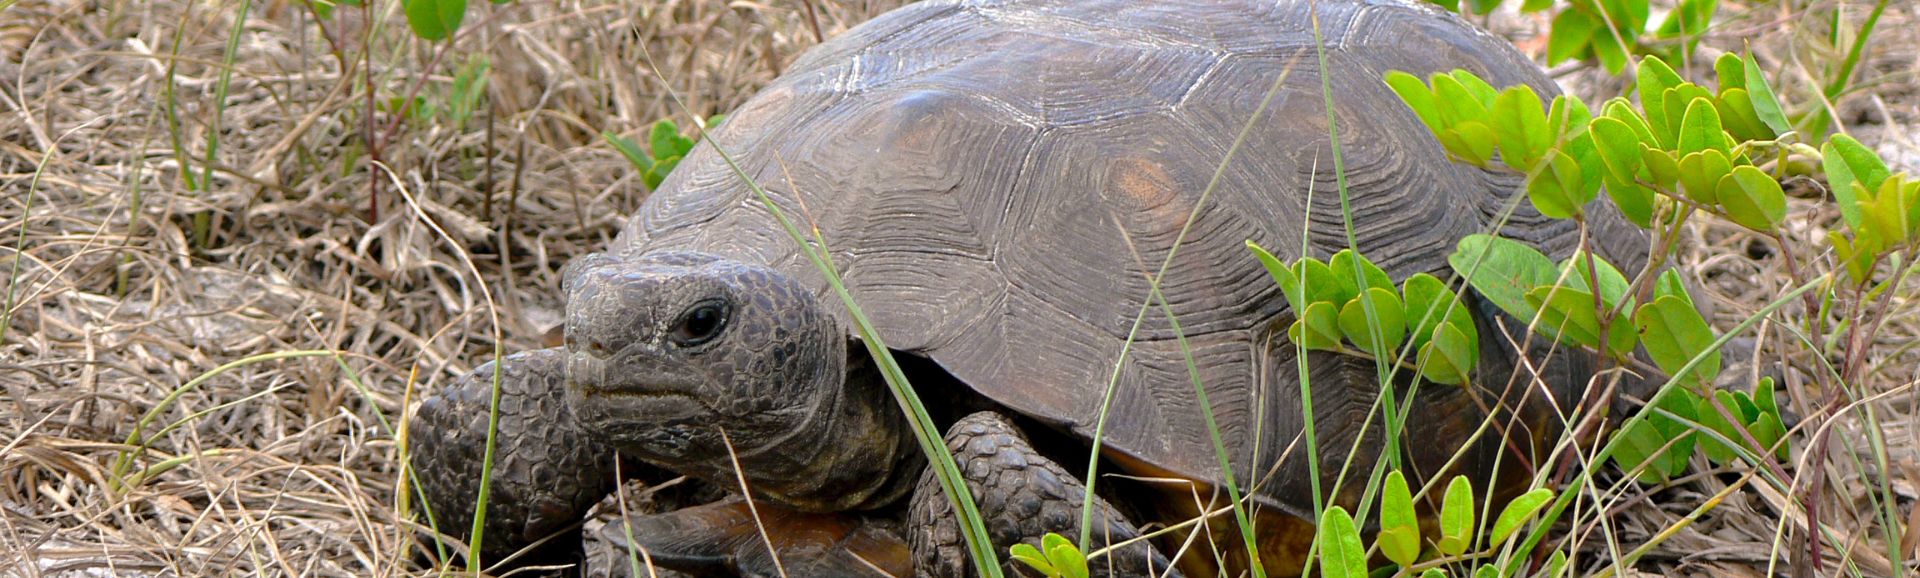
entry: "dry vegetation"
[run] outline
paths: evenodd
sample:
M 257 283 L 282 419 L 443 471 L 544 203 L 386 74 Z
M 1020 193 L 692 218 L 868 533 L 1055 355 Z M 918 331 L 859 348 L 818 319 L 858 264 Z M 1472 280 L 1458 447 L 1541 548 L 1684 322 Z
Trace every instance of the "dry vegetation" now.
M 898 3 L 894 0 L 835 3 L 519 1 L 474 7 L 455 49 L 443 55 L 409 35 L 394 1 L 370 11 L 347 6 L 322 24 L 298 0 L 253 1 L 240 33 L 231 34 L 242 3 L 0 0 L 0 272 L 8 307 L 0 338 L 0 575 L 420 575 L 396 498 L 394 425 L 410 401 L 491 354 L 496 334 L 507 351 L 541 346 L 559 319 L 555 272 L 570 258 L 604 244 L 645 194 L 626 161 L 601 141 L 603 129 L 637 137 L 656 118 L 689 119 L 666 98 L 663 82 L 684 96 L 695 114 L 723 113 L 753 92 L 805 48 Z M 1835 427 L 1836 455 L 1824 466 L 1835 483 L 1824 522 L 1849 533 L 1839 546 L 1867 576 L 1892 574 L 1867 495 L 1889 480 L 1904 515 L 1920 492 L 1920 391 L 1913 387 L 1920 317 L 1902 307 L 1880 336 L 1880 379 Z M 1920 8 L 1901 0 L 1889 13 L 1861 74 L 1862 90 L 1841 102 L 1842 120 L 1894 161 L 1919 168 Z M 1711 516 L 1674 534 L 1642 564 L 1645 570 L 1759 577 L 1773 549 L 1783 498 L 1751 489 L 1736 492 Z M 1701 226 L 1685 252 L 1686 270 L 1722 301 L 1717 320 L 1729 326 L 1781 291 L 1785 281 L 1764 243 L 1735 229 Z M 399 120 L 387 113 L 389 97 L 444 95 L 453 74 L 473 55 L 492 62 L 487 107 L 466 122 Z M 1807 66 L 1784 58 L 1811 35 L 1784 4 L 1757 3 L 1708 43 L 1726 50 L 1749 40 L 1791 80 Z M 1622 543 L 1639 544 L 1725 486 L 1724 478 L 1702 474 L 1621 504 L 1615 529 Z M 1857 417 L 1872 411 L 1883 424 L 1894 472 L 1871 472 Z M 1796 238 L 1817 241 L 1836 217 L 1799 200 Z M 1566 68 L 1562 77 L 1587 95 L 1613 94 L 1620 84 L 1584 68 Z M 1544 22 L 1506 14 L 1493 24 L 1536 51 Z M 339 354 L 248 362 L 198 382 L 217 367 L 258 355 L 309 350 Z M 141 481 L 124 490 L 113 485 L 117 458 L 130 451 Z M 216 104 L 230 38 L 236 42 L 224 107 Z M 207 187 L 189 187 L 209 169 L 209 132 L 219 134 Z M 1807 393 L 1789 388 L 1793 409 L 1808 416 Z M 153 438 L 140 448 L 123 444 L 134 434 Z M 645 66 L 647 49 L 663 69 Z

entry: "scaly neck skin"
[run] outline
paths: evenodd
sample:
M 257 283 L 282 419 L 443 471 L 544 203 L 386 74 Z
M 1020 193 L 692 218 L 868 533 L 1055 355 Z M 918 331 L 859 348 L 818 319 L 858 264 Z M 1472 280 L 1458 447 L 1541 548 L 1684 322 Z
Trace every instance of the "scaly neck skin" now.
M 742 432 L 728 432 L 749 487 L 755 495 L 803 511 L 825 512 L 875 509 L 895 503 L 911 490 L 926 463 L 910 428 L 885 383 L 862 348 L 850 356 L 842 386 L 822 396 L 807 420 L 775 439 L 743 448 Z M 737 488 L 739 483 L 730 460 L 723 454 L 719 460 L 704 461 L 703 472 L 684 472 L 725 487 Z

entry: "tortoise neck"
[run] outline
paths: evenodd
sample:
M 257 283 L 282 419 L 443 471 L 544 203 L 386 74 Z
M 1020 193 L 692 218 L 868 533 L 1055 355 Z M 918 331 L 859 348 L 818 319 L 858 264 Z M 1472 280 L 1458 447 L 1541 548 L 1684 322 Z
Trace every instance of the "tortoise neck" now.
M 925 462 L 907 421 L 864 347 L 849 347 L 841 388 L 823 397 L 806 422 L 796 427 L 785 440 L 767 445 L 753 456 L 739 456 L 755 493 L 797 509 L 808 511 L 836 511 L 876 509 L 895 503 L 913 487 Z M 732 471 L 717 472 L 731 481 Z

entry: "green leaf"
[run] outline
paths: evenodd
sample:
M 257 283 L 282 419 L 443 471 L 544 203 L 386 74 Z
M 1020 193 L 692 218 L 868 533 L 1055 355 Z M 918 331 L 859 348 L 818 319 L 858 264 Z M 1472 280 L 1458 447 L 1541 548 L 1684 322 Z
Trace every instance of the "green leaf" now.
M 1416 562 L 1421 549 L 1421 536 L 1416 512 L 1406 480 L 1399 470 L 1388 472 L 1383 493 L 1380 514 L 1381 529 L 1378 540 L 1381 551 L 1391 560 L 1402 566 L 1410 566 Z
M 1655 283 L 1654 292 L 1655 298 L 1670 296 L 1675 297 L 1692 306 L 1694 302 L 1684 282 L 1675 269 L 1667 269 L 1660 274 Z
M 647 185 L 650 190 L 658 189 L 660 185 L 682 159 L 678 156 L 672 156 L 657 159 L 653 168 L 647 173 L 645 180 Z
M 1687 111 L 1695 99 L 1711 99 L 1713 95 L 1704 88 L 1691 82 L 1685 82 L 1668 90 L 1662 97 L 1668 114 L 1667 122 L 1671 124 L 1675 139 L 1669 148 L 1678 149 L 1681 145 L 1681 137 Z M 1689 151 L 1677 151 L 1683 154 Z
M 1550 66 L 1581 56 L 1601 25 L 1601 21 L 1579 10 L 1563 10 L 1552 22 L 1547 54 L 1546 65 Z
M 1864 217 L 1862 227 L 1871 231 L 1879 240 L 1896 247 L 1905 245 L 1920 227 L 1920 182 L 1907 182 L 1905 173 L 1898 173 L 1884 180 L 1871 197 L 1862 197 L 1857 200 Z
M 1762 444 L 1772 448 L 1777 459 L 1785 460 L 1790 459 L 1788 445 L 1780 442 L 1785 436 L 1785 429 L 1777 414 L 1764 414 L 1748 427 L 1749 432 Z
M 1743 58 L 1745 85 L 1752 109 L 1775 136 L 1789 132 L 1792 128 L 1776 96 L 1754 58 L 1750 54 Z
M 1719 113 L 1711 98 L 1699 97 L 1691 100 L 1687 107 L 1678 136 L 1678 150 L 1682 155 L 1705 150 L 1713 150 L 1726 153 L 1729 147 Z
M 1775 385 L 1772 376 L 1766 376 L 1761 378 L 1756 385 L 1753 400 L 1757 411 L 1762 415 L 1769 415 L 1780 416 L 1780 411 L 1776 399 Z
M 654 160 L 642 150 L 638 144 L 629 139 L 620 136 L 610 131 L 604 131 L 601 136 L 611 145 L 637 169 L 643 174 L 653 169 Z
M 1368 288 L 1378 288 L 1391 291 L 1396 288 L 1389 276 L 1375 264 L 1350 249 L 1342 249 L 1329 260 L 1329 267 L 1342 286 L 1344 295 L 1358 295 L 1363 284 Z M 1354 277 L 1357 264 L 1360 278 Z
M 1701 387 L 1710 386 L 1721 370 L 1721 352 L 1709 349 L 1715 338 L 1713 331 L 1696 309 L 1684 299 L 1672 296 L 1662 296 L 1640 307 L 1633 317 L 1644 346 L 1658 367 L 1669 374 L 1675 374 L 1695 357 L 1704 355 L 1704 361 L 1682 379 L 1691 378 L 1691 383 Z
M 1058 534 L 1049 532 L 1043 539 L 1042 544 L 1045 549 L 1048 560 L 1059 573 L 1062 578 L 1088 578 L 1089 571 L 1086 559 L 1076 546 Z
M 1744 63 L 1738 55 L 1730 52 L 1722 54 L 1716 61 L 1714 65 L 1719 85 L 1719 89 L 1722 93 L 1731 89 L 1745 89 L 1745 72 Z
M 1317 544 L 1323 566 L 1322 576 L 1326 578 L 1368 578 L 1367 560 L 1360 535 L 1351 516 L 1341 506 L 1332 506 L 1325 511 L 1318 529 Z
M 1458 12 L 1459 8 L 1458 4 L 1459 0 L 1427 0 L 1427 1 L 1451 12 Z
M 404 8 L 410 28 L 419 38 L 430 41 L 437 41 L 449 38 L 461 25 L 467 6 L 467 0 L 405 0 Z
M 1492 108 L 1498 92 L 1493 86 L 1470 71 L 1462 68 L 1456 68 L 1449 73 L 1475 98 L 1479 105 L 1485 108 Z
M 1432 336 L 1420 350 L 1419 359 L 1422 376 L 1436 383 L 1451 385 L 1462 384 L 1466 382 L 1477 362 L 1477 347 L 1473 344 L 1478 338 L 1460 330 L 1462 326 L 1472 328 L 1471 323 L 1459 324 L 1447 323 L 1433 328 Z
M 1358 290 L 1351 281 L 1351 274 L 1342 275 L 1335 272 L 1327 263 L 1308 257 L 1295 262 L 1294 272 L 1306 284 L 1306 292 L 1302 297 L 1305 302 L 1324 302 L 1337 307 L 1358 295 Z
M 1719 202 L 1730 218 L 1740 224 L 1756 230 L 1771 231 L 1784 220 L 1786 212 L 1785 196 L 1779 183 L 1766 173 L 1751 165 L 1740 165 L 1719 181 L 1717 195 Z
M 1671 189 L 1679 184 L 1682 172 L 1675 157 L 1667 151 L 1642 144 L 1641 149 L 1642 161 L 1647 170 L 1647 176 L 1655 186 L 1667 189 Z
M 1407 329 L 1403 306 L 1397 294 L 1390 290 L 1375 287 L 1367 289 L 1364 294 L 1365 304 L 1360 297 L 1350 301 L 1343 306 L 1339 314 L 1339 325 L 1342 334 L 1360 350 L 1368 352 L 1380 360 L 1391 360 L 1405 339 Z M 1376 343 L 1366 310 L 1369 303 L 1376 317 L 1383 341 Z
M 1652 424 L 1663 441 L 1668 443 L 1667 448 L 1655 462 L 1664 477 L 1671 478 L 1685 472 L 1696 445 L 1692 428 L 1687 422 L 1699 422 L 1696 409 L 1699 397 L 1689 390 L 1681 390 L 1665 397 L 1657 407 L 1660 411 L 1651 413 L 1646 422 Z
M 1630 289 L 1628 279 L 1613 265 L 1603 258 L 1594 259 L 1592 264 L 1587 263 L 1592 255 L 1590 251 L 1582 251 L 1560 264 L 1561 270 L 1570 270 L 1573 274 L 1568 278 L 1575 283 L 1575 287 L 1591 292 L 1595 290 L 1589 278 L 1589 270 L 1595 271 L 1600 278 L 1599 291 L 1606 306 L 1611 308 L 1625 300 L 1630 310 L 1634 300 L 1626 294 Z
M 1568 561 L 1565 550 L 1554 550 L 1542 571 L 1536 578 L 1561 578 L 1567 574 L 1568 566 Z
M 1739 141 L 1772 139 L 1775 135 L 1759 118 L 1751 104 L 1751 100 L 1744 89 L 1735 88 L 1723 91 L 1714 101 L 1716 108 L 1721 116 L 1725 130 Z
M 1484 123 L 1487 112 L 1486 105 L 1467 88 L 1457 76 L 1446 74 L 1435 74 L 1432 78 L 1432 86 L 1436 101 L 1447 126 L 1457 128 L 1463 122 L 1477 122 Z
M 1279 286 L 1293 311 L 1303 311 L 1308 305 L 1299 276 L 1290 268 L 1269 252 L 1249 239 L 1246 245 L 1256 258 L 1266 269 L 1275 282 Z
M 1473 327 L 1468 311 L 1461 305 L 1445 283 L 1427 273 L 1417 273 L 1402 283 L 1403 302 L 1406 307 L 1406 318 L 1411 336 L 1416 347 L 1424 347 L 1436 326 L 1448 323 L 1462 324 L 1471 331 Z
M 663 119 L 654 123 L 649 132 L 649 145 L 655 158 L 662 159 L 669 157 L 683 155 L 685 151 L 680 151 L 677 139 L 680 139 L 679 130 L 675 122 Z
M 1584 132 L 1591 119 L 1591 114 L 1585 103 L 1576 96 L 1562 94 L 1554 98 L 1548 112 L 1548 122 L 1549 132 L 1557 139 L 1573 134 Z
M 1622 73 L 1629 61 L 1629 55 L 1623 48 L 1622 38 L 1613 31 L 1603 27 L 1595 33 L 1590 45 L 1596 58 L 1605 70 L 1614 75 L 1618 75 Z M 1632 38 L 1626 38 L 1624 44 L 1631 47 L 1637 43 Z
M 1305 311 L 1289 328 L 1288 335 L 1291 341 L 1307 349 L 1313 350 L 1338 351 L 1342 349 L 1337 309 L 1335 305 L 1329 302 L 1313 302 Z
M 1527 303 L 1526 293 L 1534 287 L 1553 284 L 1557 276 L 1557 269 L 1552 261 L 1533 247 L 1517 241 L 1481 234 L 1473 234 L 1462 238 L 1447 260 L 1455 272 L 1467 280 L 1468 284 L 1482 296 L 1505 312 L 1521 319 L 1531 319 L 1535 309 Z
M 1632 183 L 1643 163 L 1639 147 L 1642 142 L 1639 133 L 1625 121 L 1609 116 L 1604 116 L 1591 121 L 1589 131 L 1592 135 L 1598 152 L 1608 171 L 1610 186 L 1617 183 Z
M 1827 175 L 1831 190 L 1848 225 L 1858 228 L 1862 218 L 1858 202 L 1855 184 L 1867 191 L 1877 190 L 1890 173 L 1886 165 L 1876 153 L 1848 135 L 1836 134 L 1822 147 L 1823 168 Z
M 1396 70 L 1388 72 L 1385 76 L 1385 82 L 1434 134 L 1438 134 L 1449 126 L 1448 118 L 1436 101 L 1433 91 L 1424 83 L 1413 75 Z
M 1711 401 L 1702 396 L 1697 403 L 1696 413 L 1699 423 L 1729 440 L 1739 444 L 1743 438 L 1733 424 L 1720 414 Z M 1703 455 L 1713 464 L 1724 465 L 1728 463 L 1737 455 L 1733 448 L 1707 435 L 1699 441 L 1697 446 Z M 1734 397 L 1730 391 L 1715 391 L 1714 396 L 1731 411 L 1738 412 Z
M 1419 578 L 1447 578 L 1448 574 L 1443 570 L 1439 568 L 1429 568 L 1421 574 Z
M 1496 97 L 1489 121 L 1498 141 L 1503 161 L 1509 165 L 1524 171 L 1532 167 L 1551 146 L 1555 135 L 1549 134 L 1546 112 L 1538 95 L 1527 85 L 1516 85 L 1505 90 Z
M 1061 574 L 1034 546 L 1024 543 L 1018 543 L 1011 546 L 1009 550 L 1010 555 L 1013 559 L 1023 563 L 1049 578 L 1058 578 Z
M 1528 292 L 1526 298 L 1529 304 L 1538 309 L 1539 322 L 1537 326 L 1543 333 L 1594 349 L 1601 349 L 1601 328 L 1592 293 L 1571 287 L 1540 286 Z M 1616 357 L 1623 357 L 1632 351 L 1635 340 L 1635 333 L 1623 326 L 1613 326 L 1607 331 L 1605 351 Z
M 1557 219 L 1568 219 L 1582 214 L 1582 207 L 1588 199 L 1582 198 L 1585 181 L 1580 167 L 1573 157 L 1556 149 L 1548 152 L 1545 163 L 1530 174 L 1527 184 L 1528 197 L 1536 209 L 1544 216 Z
M 1683 79 L 1659 57 L 1650 55 L 1642 58 L 1637 71 L 1637 90 L 1640 95 L 1648 122 L 1655 135 L 1659 148 L 1672 149 L 1676 140 L 1676 127 L 1683 111 L 1668 111 L 1663 98 L 1667 91 L 1684 83 Z M 1673 117 L 1674 121 L 1669 121 L 1669 116 Z
M 1461 556 L 1472 543 L 1475 526 L 1476 507 L 1473 488 L 1469 480 L 1465 476 L 1457 475 L 1451 479 L 1444 495 L 1440 518 L 1441 537 L 1436 543 L 1436 547 L 1444 556 Z
M 1727 156 L 1718 150 L 1706 150 L 1685 155 L 1680 161 L 1678 166 L 1680 190 L 1686 197 L 1704 205 L 1713 205 L 1719 203 L 1718 194 L 1720 181 L 1731 173 L 1732 165 Z
M 1635 477 L 1638 481 L 1648 484 L 1660 483 L 1666 479 L 1666 460 L 1663 454 L 1667 440 L 1650 421 L 1643 420 L 1618 431 L 1615 435 L 1621 438 L 1620 443 L 1613 455 L 1614 462 L 1624 472 L 1632 472 L 1639 469 Z
M 1550 489 L 1538 488 L 1521 495 L 1510 502 L 1497 518 L 1492 527 L 1492 533 L 1489 547 L 1497 547 L 1502 544 L 1516 531 L 1535 516 L 1555 495 Z
M 1497 137 L 1486 123 L 1477 120 L 1460 122 L 1437 136 L 1444 148 L 1455 157 L 1464 162 L 1477 166 L 1486 167 L 1493 157 Z

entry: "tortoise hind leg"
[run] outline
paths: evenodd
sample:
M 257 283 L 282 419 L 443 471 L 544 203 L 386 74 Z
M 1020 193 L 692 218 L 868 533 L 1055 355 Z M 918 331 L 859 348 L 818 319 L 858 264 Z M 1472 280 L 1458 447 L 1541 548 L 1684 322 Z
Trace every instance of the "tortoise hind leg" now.
M 567 351 L 557 348 L 518 353 L 501 359 L 499 417 L 483 545 L 483 563 L 492 564 L 552 535 L 544 545 L 517 558 L 514 566 L 577 562 L 581 544 L 577 522 L 614 487 L 616 454 L 610 445 L 597 441 L 577 427 L 565 403 L 564 370 Z M 412 478 L 425 498 L 425 512 L 432 515 L 432 526 L 442 533 L 468 540 L 485 452 L 495 364 L 486 363 L 460 377 L 420 404 L 409 427 Z
M 982 412 L 963 417 L 950 430 L 945 440 L 971 490 L 995 549 L 1011 576 L 1014 565 L 1007 553 L 1012 544 L 1024 542 L 1038 547 L 1044 534 L 1057 533 L 1070 538 L 1077 537 L 1085 486 L 1060 465 L 1038 453 L 1012 423 L 996 413 Z M 907 526 L 918 575 L 936 578 L 960 578 L 974 575 L 959 520 L 930 467 L 921 477 L 912 496 Z M 1131 541 L 1139 536 L 1136 526 L 1104 500 L 1096 496 L 1091 551 L 1132 540 L 1103 557 L 1088 560 L 1092 576 L 1182 576 L 1148 541 Z

